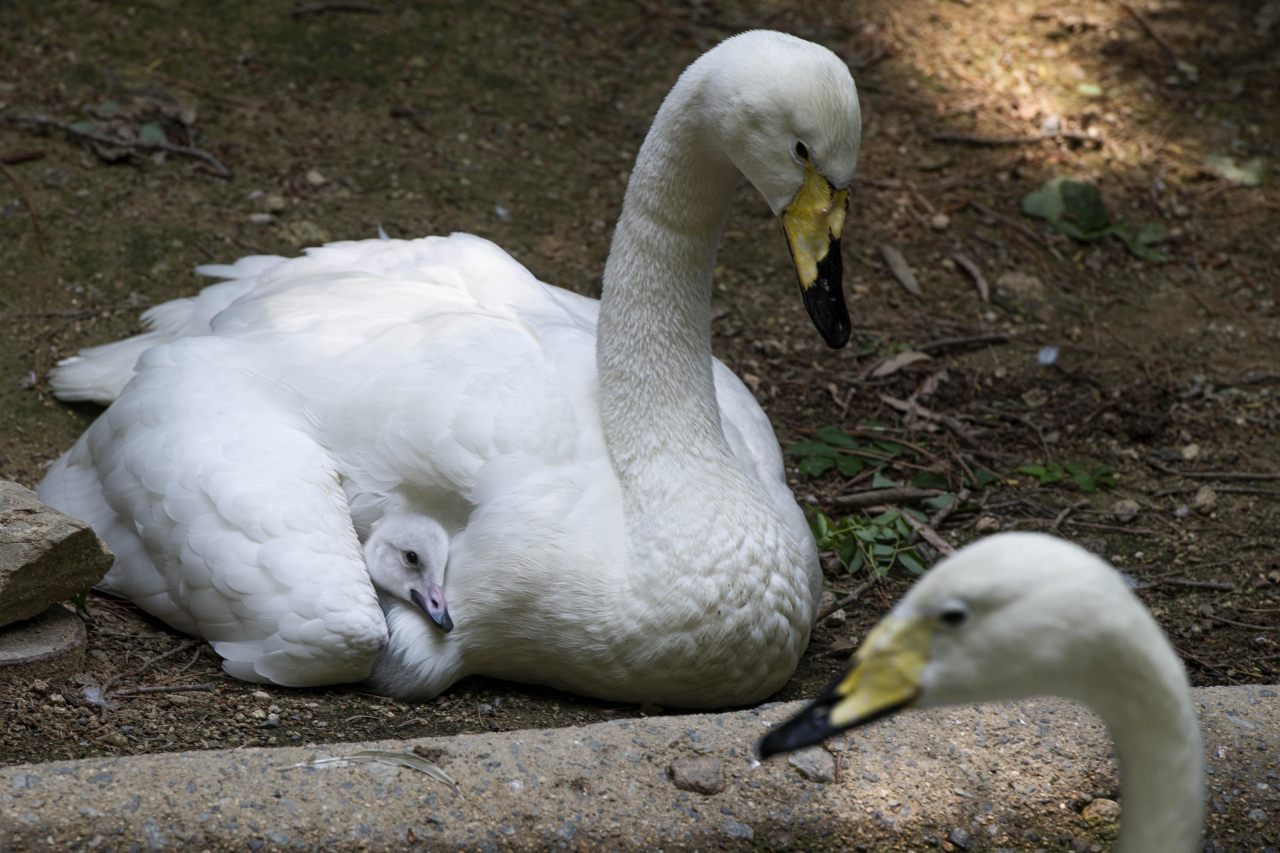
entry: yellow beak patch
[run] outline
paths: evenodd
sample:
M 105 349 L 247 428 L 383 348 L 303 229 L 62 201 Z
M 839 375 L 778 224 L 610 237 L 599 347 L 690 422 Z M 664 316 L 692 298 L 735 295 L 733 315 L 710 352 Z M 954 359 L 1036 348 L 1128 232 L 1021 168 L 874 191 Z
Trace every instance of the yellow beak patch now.
M 847 211 L 848 189 L 836 191 L 811 163 L 805 162 L 805 182 L 792 201 L 784 210 L 781 218 L 790 247 L 802 290 L 807 292 L 818 277 L 818 268 L 840 237 Z
M 829 719 L 833 726 L 841 728 L 912 702 L 917 698 L 935 627 L 931 619 L 904 619 L 889 617 L 875 627 L 858 650 L 854 667 L 836 689 L 837 696 L 843 697 L 831 708 Z

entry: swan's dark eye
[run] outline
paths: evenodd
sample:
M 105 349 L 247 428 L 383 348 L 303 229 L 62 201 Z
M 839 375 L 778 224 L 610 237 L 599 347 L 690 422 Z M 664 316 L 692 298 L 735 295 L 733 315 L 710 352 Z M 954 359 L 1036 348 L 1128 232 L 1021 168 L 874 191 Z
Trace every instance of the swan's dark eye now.
M 810 153 L 806 145 L 798 139 L 795 143 L 794 150 L 796 155 L 801 161 L 808 162 L 810 157 Z
M 419 564 L 419 557 L 415 551 L 407 551 L 405 554 L 405 558 L 408 563 L 415 566 Z
M 968 617 L 968 610 L 962 605 L 957 603 L 948 605 L 939 613 L 939 619 L 945 624 L 951 627 L 958 627 L 966 621 Z

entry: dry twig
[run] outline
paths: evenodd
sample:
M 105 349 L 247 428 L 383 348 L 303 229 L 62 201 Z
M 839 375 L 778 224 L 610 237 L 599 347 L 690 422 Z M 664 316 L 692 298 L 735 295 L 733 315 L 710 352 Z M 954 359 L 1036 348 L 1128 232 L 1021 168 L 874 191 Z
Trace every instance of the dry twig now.
M 176 145 L 163 141 L 129 140 L 77 128 L 69 124 L 40 115 L 32 117 L 12 117 L 7 120 L 11 123 L 23 124 L 36 128 L 56 128 L 73 136 L 90 140 L 104 145 L 145 150 L 162 151 L 202 160 L 214 169 L 219 176 L 229 180 L 233 175 L 213 154 L 198 148 Z
M 980 300 L 984 303 L 990 303 L 990 288 L 981 270 L 975 262 L 960 252 L 956 252 L 952 254 L 953 260 L 973 278 L 979 294 Z
M 0 161 L 0 170 L 13 186 L 21 198 L 31 218 L 34 232 L 36 236 L 38 245 L 42 254 L 47 254 L 42 224 L 35 207 L 23 184 L 15 172 L 4 163 Z
M 869 589 L 878 581 L 875 577 L 862 583 L 848 595 L 825 608 L 819 612 L 814 621 L 816 626 L 838 610 L 850 604 L 855 602 Z
M 312 3 L 299 5 L 291 14 L 294 20 L 308 16 L 337 12 L 372 14 L 385 14 L 393 11 L 387 8 L 362 3 L 348 2 L 333 2 L 329 3 Z
M 831 502 L 835 505 L 843 507 L 866 507 L 935 497 L 943 493 L 935 489 L 928 489 L 906 486 L 900 487 L 874 489 L 837 497 Z
M 1194 479 L 1249 480 L 1280 481 L 1280 474 L 1241 472 L 1198 472 L 1182 471 L 1166 466 L 1157 460 L 1149 457 L 1147 463 L 1162 473 Z
M 917 519 L 909 513 L 904 512 L 900 514 L 913 528 L 916 535 L 923 539 L 945 556 L 949 556 L 955 553 L 955 548 L 948 542 L 931 526 L 927 523 Z

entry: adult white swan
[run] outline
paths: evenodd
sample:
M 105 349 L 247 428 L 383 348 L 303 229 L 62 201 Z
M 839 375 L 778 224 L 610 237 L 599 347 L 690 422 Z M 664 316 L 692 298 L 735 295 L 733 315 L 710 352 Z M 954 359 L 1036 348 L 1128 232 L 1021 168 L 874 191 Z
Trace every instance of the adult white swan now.
M 1187 675 L 1158 625 L 1110 566 L 1077 546 L 1042 534 L 1011 533 L 991 536 L 965 548 L 926 574 L 864 640 L 853 669 L 795 717 L 770 732 L 761 742 L 762 755 L 795 749 L 906 708 L 962 704 L 1049 695 L 1074 699 L 1092 707 L 1105 721 L 1116 743 L 1124 794 L 1123 827 L 1117 848 L 1120 853 L 1189 853 L 1198 849 L 1204 811 L 1203 749 Z
M 84 353 L 58 369 L 52 383 L 62 398 L 117 399 L 39 485 L 44 500 L 93 524 L 118 557 L 105 585 L 182 630 L 208 638 L 235 676 L 299 686 L 360 680 L 388 639 L 362 559 L 357 534 L 392 508 L 431 515 L 451 533 L 445 588 L 454 629 L 446 635 L 424 617 L 399 622 L 388 654 L 413 671 L 419 698 L 433 695 L 468 673 L 539 683 L 613 700 L 695 707 L 757 702 L 785 683 L 807 643 L 821 583 L 814 542 L 784 479 L 782 458 L 768 420 L 742 383 L 711 355 L 709 303 L 716 249 L 735 184 L 745 174 L 783 221 L 808 311 L 828 344 L 842 346 L 851 330 L 840 285 L 839 236 L 859 149 L 860 115 L 855 86 L 844 63 L 821 47 L 778 33 L 752 32 L 725 41 L 687 69 L 664 102 L 638 156 L 610 251 L 600 303 L 541 283 L 499 248 L 475 236 L 336 243 L 291 260 L 256 257 L 204 271 L 230 280 L 194 298 L 153 308 L 151 335 Z M 139 355 L 136 376 L 121 370 Z

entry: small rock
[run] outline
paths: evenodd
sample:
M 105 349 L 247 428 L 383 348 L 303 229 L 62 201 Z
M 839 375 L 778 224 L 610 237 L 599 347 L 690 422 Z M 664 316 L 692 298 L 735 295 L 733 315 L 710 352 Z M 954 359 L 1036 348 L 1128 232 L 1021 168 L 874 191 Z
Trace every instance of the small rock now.
M 318 187 L 327 183 L 327 179 L 316 169 L 312 169 L 307 172 L 305 178 L 308 184 Z
M 283 211 L 286 206 L 286 200 L 282 195 L 276 194 L 268 194 L 264 200 L 264 206 L 268 212 L 277 213 Z
M 944 231 L 948 229 L 950 224 L 950 218 L 944 213 L 937 213 L 930 218 L 930 226 L 937 231 Z
M 331 238 L 327 230 L 308 220 L 300 220 L 286 225 L 280 229 L 279 236 L 285 241 L 296 247 L 302 247 L 312 245 L 319 245 L 329 242 Z
M 1001 527 L 1000 521 L 996 518 L 992 516 L 983 516 L 977 520 L 975 529 L 977 533 L 982 534 L 990 533 L 998 531 Z
M 1203 486 L 1197 492 L 1192 503 L 1192 509 L 1202 514 L 1209 514 L 1215 509 L 1217 500 L 1217 494 L 1215 490 L 1208 486 Z
M 823 783 L 829 783 L 834 781 L 835 773 L 834 759 L 831 754 L 821 747 L 811 747 L 791 754 L 788 760 L 801 776 L 811 781 Z
M 842 608 L 833 612 L 825 619 L 823 624 L 834 627 L 844 624 L 847 620 L 848 616 L 847 612 Z
M 754 840 L 754 831 L 750 826 L 732 819 L 726 818 L 722 824 L 722 830 L 728 835 L 734 838 L 742 839 L 750 842 Z
M 1041 388 L 1032 388 L 1022 394 L 1022 400 L 1029 408 L 1038 408 L 1046 404 L 1049 400 L 1049 396 L 1048 392 Z
M 183 694 L 173 694 L 167 697 L 167 705 L 178 707 L 190 704 L 192 700 L 190 696 Z
M 56 705 L 65 705 L 67 700 L 59 693 L 54 693 L 49 696 L 49 703 Z
M 1267 820 L 1267 815 L 1265 811 L 1258 808 L 1256 808 L 1249 811 L 1248 814 L 1249 819 L 1257 823 L 1265 823 Z
M 1199 445 L 1194 443 L 1192 443 L 1185 446 L 1181 449 L 1181 455 L 1184 460 L 1189 462 L 1197 459 L 1201 454 L 1201 449 Z
M 1126 524 L 1133 520 L 1138 514 L 1140 507 L 1136 500 L 1128 499 L 1123 499 L 1115 503 L 1112 508 L 1112 512 L 1116 520 L 1122 524 Z
M 72 597 L 102 580 L 115 559 L 89 525 L 45 505 L 35 493 L 15 483 L 0 481 L 0 626 L 32 618 L 52 605 Z
M 1042 281 L 1035 276 L 1015 271 L 1009 271 L 1000 275 L 996 282 L 995 293 L 998 302 L 1003 302 L 1009 308 L 1034 319 L 1047 322 L 1054 317 L 1054 309 L 1049 303 L 1046 289 Z
M 251 224 L 260 225 L 269 224 L 275 220 L 275 216 L 270 213 L 260 212 L 250 213 L 249 220 Z
M 1121 806 L 1116 801 L 1104 798 L 1094 798 L 1082 811 L 1082 816 L 1093 831 L 1106 838 L 1114 838 L 1118 831 L 1121 811 Z
M 267 717 L 267 713 L 260 709 L 255 709 L 251 711 L 249 716 L 255 719 L 261 720 Z
M 717 794 L 725 790 L 727 782 L 721 761 L 713 757 L 703 757 L 692 759 L 674 759 L 669 766 L 669 771 L 673 784 L 679 789 L 707 795 Z
M 256 690 L 251 693 L 252 698 L 262 701 L 270 700 L 272 697 L 268 692 L 261 690 Z
M 962 850 L 968 850 L 972 842 L 972 838 L 969 832 L 959 827 L 955 827 L 948 837 L 948 841 L 956 847 Z

